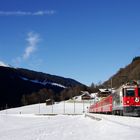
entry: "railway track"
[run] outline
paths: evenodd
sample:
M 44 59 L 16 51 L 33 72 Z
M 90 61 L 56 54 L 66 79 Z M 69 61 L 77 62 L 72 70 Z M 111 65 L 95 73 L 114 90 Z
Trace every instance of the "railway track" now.
M 120 126 L 126 127 L 132 129 L 132 128 L 135 129 L 139 129 L 140 131 L 140 125 L 139 127 L 140 121 L 140 117 L 136 117 L 124 116 L 107 115 L 101 114 L 90 113 L 86 113 L 85 116 L 98 121 L 105 121 L 118 125 L 122 125 Z

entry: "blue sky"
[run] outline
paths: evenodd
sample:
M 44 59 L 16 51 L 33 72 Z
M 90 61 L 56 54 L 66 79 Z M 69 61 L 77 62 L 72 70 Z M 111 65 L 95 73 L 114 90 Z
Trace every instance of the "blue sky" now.
M 134 57 L 140 55 L 140 1 L 138 0 L 0 0 L 0 61 L 15 67 L 19 67 L 26 68 L 75 79 L 85 84 L 90 85 L 92 82 L 97 83 L 100 81 L 104 81 L 117 72 L 122 67 L 124 67 L 129 64 Z

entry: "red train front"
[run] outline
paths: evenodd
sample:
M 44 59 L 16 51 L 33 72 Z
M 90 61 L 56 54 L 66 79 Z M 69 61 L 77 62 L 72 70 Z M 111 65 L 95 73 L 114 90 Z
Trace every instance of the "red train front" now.
M 124 115 L 135 116 L 140 116 L 140 89 L 138 85 L 136 85 L 130 88 L 124 88 L 123 91 L 123 113 Z
M 104 98 L 100 101 L 90 106 L 89 111 L 89 112 L 102 113 L 108 113 L 116 115 L 120 115 L 135 116 L 140 116 L 140 86 L 138 84 L 134 83 L 132 84 L 127 84 L 122 86 L 116 90 L 111 94 L 108 97 Z

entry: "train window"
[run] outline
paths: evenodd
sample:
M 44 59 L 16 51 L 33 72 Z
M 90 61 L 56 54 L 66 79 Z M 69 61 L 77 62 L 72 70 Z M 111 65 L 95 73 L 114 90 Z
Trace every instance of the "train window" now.
M 122 95 L 125 96 L 124 91 L 125 93 L 124 87 L 122 90 Z
M 128 89 L 130 90 L 126 89 L 125 96 L 134 97 L 135 95 L 135 93 L 133 89 Z
M 140 88 L 138 88 L 138 96 L 140 96 Z

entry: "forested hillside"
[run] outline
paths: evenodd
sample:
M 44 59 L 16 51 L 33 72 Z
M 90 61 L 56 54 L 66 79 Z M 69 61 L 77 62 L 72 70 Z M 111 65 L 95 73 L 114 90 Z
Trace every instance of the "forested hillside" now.
M 53 98 L 53 100 L 58 101 L 65 99 L 65 95 L 63 91 L 63 97 L 61 96 L 62 94 L 61 92 L 64 90 L 71 88 L 80 87 L 84 85 L 75 80 L 58 76 L 47 74 L 40 72 L 33 71 L 25 69 L 16 68 L 6 67 L 0 66 L 0 109 L 5 108 L 5 106 L 12 107 L 13 107 L 30 104 L 41 102 L 45 102 L 46 99 Z M 68 99 L 70 96 L 66 95 Z
M 140 80 L 140 57 L 135 57 L 130 64 L 123 68 L 120 68 L 120 70 L 108 80 L 103 83 L 104 86 L 109 87 L 111 86 L 111 82 L 112 83 L 112 87 L 118 87 L 124 83 L 129 82 L 133 80 Z

